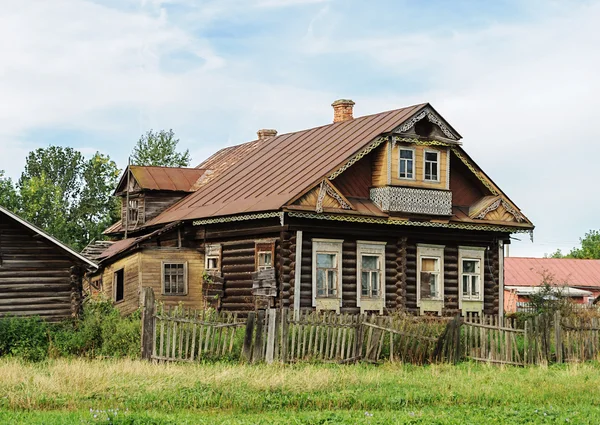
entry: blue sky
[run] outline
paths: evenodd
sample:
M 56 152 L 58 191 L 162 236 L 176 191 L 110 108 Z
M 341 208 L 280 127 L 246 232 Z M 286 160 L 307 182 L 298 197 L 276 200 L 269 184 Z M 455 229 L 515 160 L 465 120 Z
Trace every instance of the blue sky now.
M 557 248 L 570 249 L 587 230 L 600 227 L 596 218 L 599 144 L 594 140 L 594 127 L 600 108 L 599 50 L 600 1 L 567 0 L 493 1 L 222 0 L 214 1 L 168 0 L 56 0 L 49 2 L 27 0 L 5 3 L 0 18 L 0 169 L 17 179 L 28 151 L 53 144 L 73 146 L 88 154 L 99 150 L 108 154 L 123 167 L 138 136 L 149 129 L 173 128 L 183 147 L 189 149 L 196 164 L 219 148 L 253 139 L 258 128 L 276 128 L 281 133 L 321 125 L 332 121 L 331 102 L 338 98 L 353 98 L 357 116 L 428 101 L 462 134 L 465 149 L 536 224 L 535 244 L 525 239 L 512 245 L 511 255 L 540 256 Z

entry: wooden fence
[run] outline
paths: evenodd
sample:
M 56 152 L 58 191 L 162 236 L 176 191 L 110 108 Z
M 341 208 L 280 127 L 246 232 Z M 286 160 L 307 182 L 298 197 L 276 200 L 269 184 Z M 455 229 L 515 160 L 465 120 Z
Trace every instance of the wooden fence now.
M 456 362 L 466 359 L 494 364 L 518 365 L 545 364 L 552 362 L 572 362 L 598 359 L 600 355 L 600 319 L 581 317 L 561 318 L 560 313 L 539 315 L 520 323 L 513 319 L 490 316 L 443 318 L 417 317 L 397 314 L 392 316 L 334 314 L 309 311 L 294 312 L 287 309 L 270 309 L 247 313 L 247 318 L 241 320 L 236 313 L 200 311 L 156 305 L 151 288 L 144 288 L 142 318 L 142 358 L 160 361 L 197 361 L 205 358 L 220 359 L 241 359 L 247 362 L 273 362 L 292 363 L 306 361 L 349 363 L 358 361 L 375 362 L 385 361 L 421 364 L 436 362 Z

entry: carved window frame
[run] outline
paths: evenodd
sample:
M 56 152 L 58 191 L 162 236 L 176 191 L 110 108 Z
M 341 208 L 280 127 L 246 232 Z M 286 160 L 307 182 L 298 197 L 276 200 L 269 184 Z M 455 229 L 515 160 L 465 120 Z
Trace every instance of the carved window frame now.
M 222 244 L 205 244 L 205 272 L 211 274 L 220 274 L 222 269 Z M 212 260 L 215 260 L 217 264 L 216 267 L 209 267 Z
M 416 180 L 416 150 L 414 147 L 402 146 L 398 145 L 398 163 L 397 178 L 401 180 L 405 180 L 414 181 Z M 402 161 L 408 159 L 403 159 L 401 156 L 401 152 L 404 150 L 412 152 L 412 177 L 401 177 L 400 173 L 401 171 L 400 169 Z
M 317 301 L 320 299 L 339 299 L 339 306 L 342 307 L 342 251 L 343 240 L 333 239 L 312 238 L 312 303 L 313 307 L 317 307 Z M 337 276 L 336 279 L 337 288 L 335 297 L 317 297 L 317 253 L 332 254 L 336 255 Z
M 422 177 L 424 182 L 433 182 L 437 183 L 441 182 L 440 170 L 441 154 L 440 150 L 430 149 L 423 149 L 423 175 Z M 429 162 L 433 162 L 426 159 L 428 153 L 435 153 L 437 157 L 436 163 L 436 171 L 437 179 L 426 179 L 426 164 Z
M 420 306 L 422 300 L 441 302 L 443 305 L 444 295 L 444 250 L 445 246 L 441 245 L 417 244 L 417 305 Z M 421 277 L 422 259 L 434 259 L 438 260 L 439 265 L 438 296 L 427 298 L 421 298 Z
M 485 269 L 485 247 L 471 247 L 459 246 L 458 264 L 459 268 L 459 298 L 462 307 L 462 300 L 469 301 L 483 302 Z M 465 297 L 463 293 L 463 260 L 475 260 L 479 261 L 479 293 L 478 297 L 473 297 L 471 296 Z
M 255 270 L 257 271 L 271 269 L 275 268 L 275 241 L 257 241 L 255 245 Z M 260 266 L 260 255 L 265 255 L 268 253 L 271 257 L 271 263 L 270 267 Z
M 385 302 L 385 278 L 386 274 L 385 259 L 385 250 L 386 242 L 374 241 L 368 241 L 358 240 L 357 243 L 356 265 L 357 273 L 357 306 L 361 307 L 361 300 L 377 300 L 384 304 Z M 362 293 L 362 255 L 378 256 L 380 265 L 379 274 L 379 282 L 380 286 L 379 291 L 379 295 L 375 297 L 363 296 Z

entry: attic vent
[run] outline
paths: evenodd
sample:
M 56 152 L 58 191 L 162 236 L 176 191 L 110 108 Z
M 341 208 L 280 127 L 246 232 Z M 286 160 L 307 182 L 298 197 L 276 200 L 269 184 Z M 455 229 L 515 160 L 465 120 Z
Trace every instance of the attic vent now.
M 414 127 L 415 133 L 420 136 L 423 137 L 429 137 L 432 133 L 434 129 L 433 125 L 429 120 L 425 119 L 422 119 L 416 123 Z
M 272 137 L 275 137 L 277 134 L 277 130 L 273 129 L 261 129 L 257 131 L 258 139 L 261 140 Z

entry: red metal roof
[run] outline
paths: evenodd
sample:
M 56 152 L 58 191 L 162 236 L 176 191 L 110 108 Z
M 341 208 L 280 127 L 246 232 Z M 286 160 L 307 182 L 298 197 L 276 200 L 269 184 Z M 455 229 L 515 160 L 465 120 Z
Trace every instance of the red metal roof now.
M 200 165 L 200 169 L 209 169 L 194 186 L 195 191 L 146 224 L 151 225 L 179 220 L 211 217 L 253 212 L 278 210 L 291 199 L 334 170 L 378 136 L 394 129 L 428 104 L 420 104 L 412 106 L 296 132 L 251 142 L 221 150 Z
M 192 187 L 205 172 L 205 169 L 197 168 L 183 168 L 167 167 L 145 166 L 139 166 L 131 165 L 129 167 L 133 176 L 142 190 L 180 191 L 187 192 L 193 191 Z
M 540 258 L 508 257 L 505 260 L 505 286 L 539 286 L 542 282 L 542 274 L 547 273 L 553 276 L 554 283 L 559 284 L 567 284 L 571 286 L 600 287 L 600 260 L 570 259 Z

